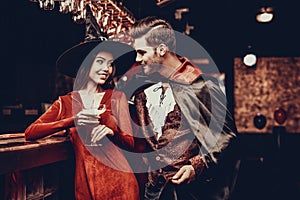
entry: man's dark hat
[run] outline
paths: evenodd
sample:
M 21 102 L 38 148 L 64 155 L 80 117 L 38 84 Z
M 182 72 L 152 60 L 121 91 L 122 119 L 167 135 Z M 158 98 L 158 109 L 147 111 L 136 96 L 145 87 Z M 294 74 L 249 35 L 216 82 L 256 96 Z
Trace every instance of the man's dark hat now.
M 114 76 L 119 76 L 125 73 L 134 63 L 136 56 L 136 51 L 130 46 L 124 43 L 114 41 L 110 41 L 105 37 L 101 31 L 99 26 L 90 9 L 87 5 L 86 14 L 86 33 L 84 42 L 81 43 L 72 47 L 61 54 L 56 62 L 56 66 L 57 66 L 60 72 L 71 77 L 76 77 L 78 69 L 79 69 L 82 63 L 90 52 L 94 52 L 96 53 L 102 51 L 112 53 L 116 67 L 116 70 Z

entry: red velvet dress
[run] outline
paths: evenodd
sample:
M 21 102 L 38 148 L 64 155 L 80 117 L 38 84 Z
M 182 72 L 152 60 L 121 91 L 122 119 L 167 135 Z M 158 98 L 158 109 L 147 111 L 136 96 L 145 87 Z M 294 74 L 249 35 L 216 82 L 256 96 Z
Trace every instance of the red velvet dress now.
M 139 199 L 139 191 L 137 181 L 126 159 L 123 154 L 117 146 L 127 149 L 132 149 L 134 144 L 130 119 L 126 97 L 122 92 L 112 92 L 112 90 L 107 90 L 101 102 L 106 104 L 107 110 L 101 117 L 101 123 L 106 125 L 114 131 L 114 136 L 105 137 L 102 146 L 92 147 L 86 147 L 83 143 L 78 130 L 74 125 L 74 119 L 73 114 L 77 113 L 83 108 L 83 104 L 79 94 L 75 92 L 59 97 L 45 113 L 25 130 L 25 135 L 26 139 L 36 139 L 47 136 L 61 130 L 68 129 L 74 148 L 76 160 L 75 189 L 75 197 L 79 200 L 109 200 L 113 199 L 122 200 L 132 200 Z

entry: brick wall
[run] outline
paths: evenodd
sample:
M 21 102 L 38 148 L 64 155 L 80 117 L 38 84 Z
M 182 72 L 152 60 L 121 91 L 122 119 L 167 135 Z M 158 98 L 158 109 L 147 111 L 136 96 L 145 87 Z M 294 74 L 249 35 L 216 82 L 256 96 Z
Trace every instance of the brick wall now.
M 286 127 L 287 132 L 296 133 L 300 133 L 300 57 L 263 57 L 258 59 L 257 65 L 253 68 L 248 68 L 243 65 L 241 58 L 234 58 L 234 102 L 235 100 L 234 113 L 236 122 L 239 132 L 256 132 L 263 133 L 267 132 L 271 133 L 274 126 L 278 125 L 274 119 L 274 110 L 279 107 L 285 110 L 287 114 L 287 120 L 282 125 Z M 260 113 L 266 117 L 267 123 L 263 129 L 259 129 L 254 126 L 253 122 L 254 116 L 258 113 Z

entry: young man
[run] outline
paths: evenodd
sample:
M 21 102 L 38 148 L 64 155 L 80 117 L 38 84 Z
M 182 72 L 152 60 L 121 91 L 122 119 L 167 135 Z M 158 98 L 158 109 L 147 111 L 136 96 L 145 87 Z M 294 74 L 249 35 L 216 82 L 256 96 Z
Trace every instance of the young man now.
M 141 81 L 135 80 L 134 85 L 137 89 L 133 95 L 135 119 L 134 123 L 143 137 L 136 139 L 139 144 L 136 151 L 140 152 L 147 166 L 148 178 L 144 192 L 144 199 L 199 199 L 203 200 L 214 199 L 229 199 L 231 176 L 233 172 L 234 158 L 231 150 L 236 137 L 236 126 L 226 106 L 226 98 L 220 88 L 217 80 L 204 74 L 185 57 L 181 57 L 174 53 L 176 44 L 175 33 L 170 24 L 166 20 L 151 16 L 140 20 L 131 29 L 129 34 L 133 39 L 133 46 L 138 54 L 136 60 L 141 66 L 143 73 Z

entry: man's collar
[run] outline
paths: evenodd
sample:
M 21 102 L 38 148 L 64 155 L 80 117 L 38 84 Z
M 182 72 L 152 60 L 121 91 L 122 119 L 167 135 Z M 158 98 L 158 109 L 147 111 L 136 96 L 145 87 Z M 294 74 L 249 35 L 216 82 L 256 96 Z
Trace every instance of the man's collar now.
M 191 63 L 187 58 L 183 57 L 178 57 L 178 58 L 181 62 L 182 63 L 170 77 L 170 80 L 172 80 L 185 83 L 191 83 L 193 82 L 203 73 L 200 68 L 199 68 Z

